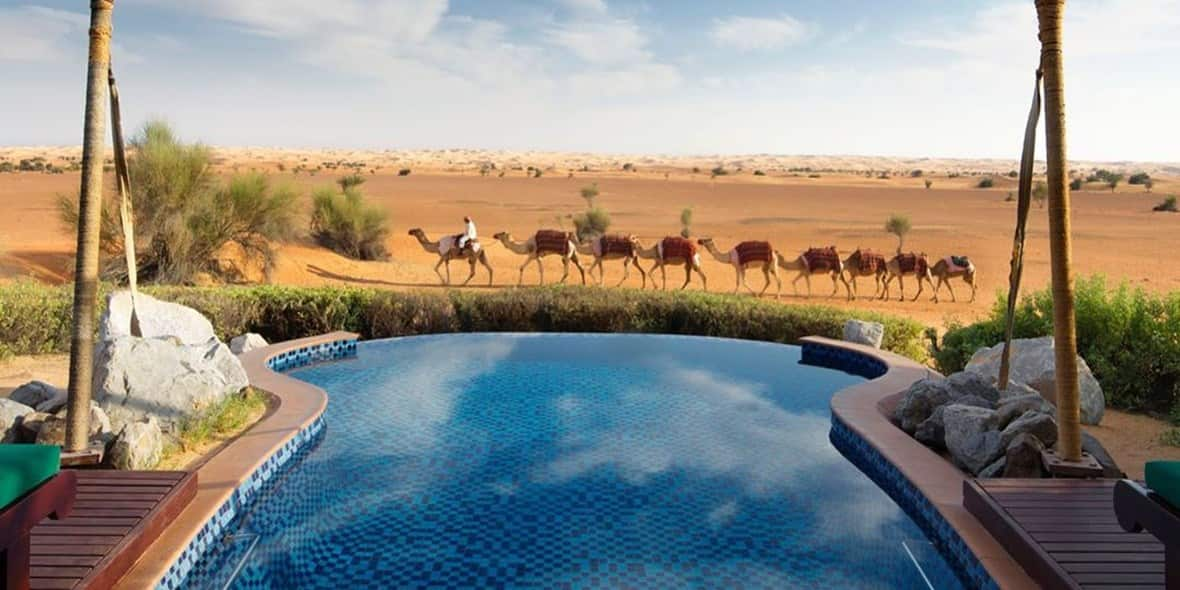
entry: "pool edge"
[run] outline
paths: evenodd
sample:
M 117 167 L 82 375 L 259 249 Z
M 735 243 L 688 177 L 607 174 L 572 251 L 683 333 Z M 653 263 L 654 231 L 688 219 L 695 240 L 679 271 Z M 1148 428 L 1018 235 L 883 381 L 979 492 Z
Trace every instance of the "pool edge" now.
M 278 400 L 278 406 L 247 431 L 224 447 L 197 468 L 198 491 L 196 496 L 114 588 L 156 588 L 162 590 L 175 590 L 182 587 L 190 571 L 211 547 L 240 509 L 249 505 L 264 482 L 268 481 L 300 448 L 314 440 L 323 428 L 322 416 L 328 401 L 327 393 L 315 386 L 284 375 L 283 371 L 317 362 L 355 356 L 358 334 L 347 332 L 334 333 L 278 343 L 242 354 L 239 358 L 246 372 L 250 385 L 273 394 Z
M 967 572 L 965 583 L 978 588 L 1035 588 L 1035 584 L 1005 550 L 963 506 L 963 482 L 969 478 L 947 461 L 903 432 L 890 421 L 885 409 L 915 381 L 938 373 L 900 355 L 861 345 L 816 336 L 800 339 L 805 357 L 821 365 L 843 369 L 870 379 L 834 393 L 831 403 L 833 444 L 903 508 L 940 549 L 954 569 Z

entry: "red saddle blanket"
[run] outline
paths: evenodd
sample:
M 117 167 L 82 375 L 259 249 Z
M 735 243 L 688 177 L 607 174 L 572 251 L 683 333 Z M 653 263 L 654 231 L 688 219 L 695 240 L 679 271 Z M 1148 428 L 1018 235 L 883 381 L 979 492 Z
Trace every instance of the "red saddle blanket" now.
M 623 256 L 634 256 L 634 243 L 630 236 L 624 235 L 604 235 L 599 240 L 598 248 L 600 256 L 620 255 Z
M 920 255 L 912 253 L 901 254 L 896 257 L 900 271 L 904 274 L 914 274 L 923 275 L 928 272 L 928 261 L 925 255 Z
M 810 272 L 834 271 L 840 267 L 840 263 L 838 253 L 834 246 L 825 248 L 811 248 L 802 255 Z
M 535 235 L 536 250 L 539 255 L 550 254 L 558 254 L 565 255 L 569 253 L 571 236 L 570 233 L 558 230 L 538 230 Z
M 853 256 L 853 261 L 859 270 L 860 274 L 876 274 L 885 268 L 886 264 L 886 260 L 884 256 L 870 250 L 857 250 Z
M 763 241 L 746 241 L 738 244 L 735 248 L 738 256 L 738 260 L 740 264 L 745 264 L 757 262 L 767 263 L 772 261 L 773 251 L 769 242 Z
M 690 260 L 694 258 L 696 254 L 696 244 L 685 238 L 671 236 L 663 239 L 661 243 L 661 255 L 664 260 Z

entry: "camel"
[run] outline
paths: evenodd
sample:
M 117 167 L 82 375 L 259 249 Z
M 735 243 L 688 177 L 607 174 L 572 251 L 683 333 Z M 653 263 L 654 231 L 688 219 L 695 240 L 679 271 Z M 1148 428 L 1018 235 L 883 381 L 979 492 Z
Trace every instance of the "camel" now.
M 899 301 L 904 301 L 904 275 L 914 275 L 918 283 L 918 292 L 911 301 L 916 301 L 924 290 L 923 280 L 934 290 L 934 285 L 927 258 L 925 254 L 899 254 L 887 261 L 886 268 L 887 272 L 884 285 L 884 290 L 881 294 L 880 299 L 884 300 L 889 298 L 890 285 L 895 277 L 899 285 L 900 293 Z
M 850 301 L 858 296 L 857 277 L 873 277 L 875 288 L 873 298 L 878 295 L 886 275 L 886 261 L 883 255 L 872 251 L 858 248 L 842 263 L 849 278 L 847 282 L 851 285 L 852 291 L 849 296 Z
M 576 246 L 568 232 L 557 230 L 539 230 L 527 242 L 516 242 L 509 232 L 500 232 L 494 235 L 507 249 L 517 254 L 527 256 L 526 260 L 519 269 L 518 286 L 523 283 L 523 271 L 531 262 L 536 261 L 537 266 L 540 277 L 540 284 L 544 285 L 544 272 L 541 258 L 552 255 L 557 255 L 562 258 L 563 268 L 563 274 L 560 283 L 564 283 L 567 279 L 569 274 L 569 267 L 571 263 L 579 270 L 582 278 L 582 285 L 586 284 L 585 270 L 579 262 Z
M 700 256 L 696 251 L 696 245 L 689 240 L 678 236 L 669 236 L 654 244 L 649 248 L 637 247 L 636 253 L 639 258 L 656 261 L 647 273 L 653 276 L 653 289 L 657 288 L 654 279 L 654 273 L 657 268 L 661 271 L 662 287 L 666 291 L 666 266 L 670 264 L 675 265 L 683 265 L 686 273 L 685 281 L 681 288 L 683 291 L 688 285 L 694 271 L 700 276 L 703 290 L 707 291 L 707 278 L 701 268 Z
M 840 260 L 835 245 L 827 248 L 811 248 L 794 259 L 788 260 L 784 257 L 779 257 L 778 264 L 783 270 L 799 272 L 792 282 L 792 287 L 797 295 L 797 281 L 805 278 L 807 286 L 807 298 L 812 294 L 810 277 L 814 274 L 827 274 L 832 278 L 833 290 L 830 296 L 835 296 L 838 290 L 838 280 L 844 283 L 846 289 L 851 293 L 849 284 L 843 275 L 843 262 Z
M 976 266 L 965 256 L 949 256 L 938 261 L 931 269 L 931 274 L 939 280 L 934 289 L 934 302 L 938 302 L 939 289 L 945 284 L 950 292 L 953 302 L 958 302 L 950 282 L 951 278 L 960 278 L 971 287 L 971 302 L 975 302 L 977 284 L 976 277 Z M 966 264 L 956 264 L 961 262 Z
M 629 278 L 630 266 L 634 265 L 639 272 L 643 282 L 642 288 L 646 288 L 646 273 L 639 263 L 637 251 L 640 247 L 635 237 L 631 235 L 605 235 L 577 244 L 577 254 L 594 257 L 594 263 L 587 269 L 592 279 L 595 267 L 599 269 L 599 286 L 603 285 L 605 272 L 604 261 L 623 259 L 623 277 L 617 285 L 621 285 Z
M 461 250 L 458 247 L 458 236 L 446 236 L 438 241 L 429 240 L 422 229 L 415 228 L 410 230 L 408 234 L 415 237 L 425 250 L 439 255 L 439 262 L 434 266 L 434 270 L 444 285 L 451 285 L 449 265 L 452 260 L 462 259 L 467 261 L 470 267 L 470 274 L 461 286 L 466 286 L 476 274 L 475 266 L 478 261 L 487 270 L 489 277 L 488 285 L 492 286 L 493 270 L 489 263 L 486 253 L 476 239 L 469 242 L 468 247 Z M 439 271 L 439 266 L 445 265 L 446 273 L 445 277 Z
M 755 295 L 760 297 L 769 289 L 772 275 L 777 285 L 775 297 L 777 300 L 781 295 L 781 283 L 776 264 L 781 259 L 781 255 L 767 242 L 746 241 L 740 243 L 728 252 L 720 252 L 711 238 L 703 238 L 698 241 L 717 261 L 732 265 L 736 272 L 734 295 L 738 293 L 741 287 L 745 287 L 751 294 L 755 294 L 754 290 L 749 286 L 746 280 L 746 270 L 753 268 L 759 269 L 764 273 L 765 281 L 763 289 Z

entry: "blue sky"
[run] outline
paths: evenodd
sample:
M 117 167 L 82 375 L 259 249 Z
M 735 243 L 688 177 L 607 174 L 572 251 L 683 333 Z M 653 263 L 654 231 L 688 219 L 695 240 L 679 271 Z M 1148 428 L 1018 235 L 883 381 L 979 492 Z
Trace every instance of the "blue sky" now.
M 115 58 L 129 126 L 156 115 L 169 119 L 185 136 L 218 145 L 307 147 L 440 148 L 456 147 L 686 154 L 745 153 L 990 157 L 1017 157 L 1038 53 L 1033 0 L 775 1 L 469 0 L 118 0 Z M 1071 158 L 1180 162 L 1180 0 L 1070 0 L 1067 9 L 1067 92 Z M 87 17 L 83 0 L 0 0 L 0 70 L 4 72 L 0 145 L 77 144 L 80 137 Z

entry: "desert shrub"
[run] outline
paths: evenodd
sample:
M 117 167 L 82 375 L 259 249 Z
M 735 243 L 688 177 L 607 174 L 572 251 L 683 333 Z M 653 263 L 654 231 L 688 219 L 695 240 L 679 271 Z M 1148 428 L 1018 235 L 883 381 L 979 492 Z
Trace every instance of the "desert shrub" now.
M 340 186 L 342 191 L 346 191 L 359 186 L 365 183 L 366 179 L 362 176 L 358 174 L 354 174 L 342 177 L 337 180 L 337 184 Z
M 380 260 L 389 257 L 384 243 L 389 231 L 387 213 L 378 206 L 367 203 L 359 190 L 354 188 L 338 193 L 326 187 L 313 192 L 312 202 L 311 233 L 319 244 L 349 257 L 362 260 Z
M 1040 207 L 1044 207 L 1048 197 L 1048 193 L 1047 184 L 1043 182 L 1036 182 L 1032 189 L 1031 196 L 1033 201 L 1037 203 Z
M 817 178 L 821 178 L 821 175 L 816 173 L 812 173 L 807 175 L 808 178 L 813 178 L 813 179 Z
M 1123 174 L 1110 174 L 1105 181 L 1105 184 L 1114 192 L 1118 185 L 1123 179 Z
M 1015 193 L 1011 191 L 1009 191 L 1006 196 L 1004 200 L 1006 201 L 1004 202 L 1015 202 L 1017 199 Z
M 913 178 L 917 178 L 922 177 L 924 173 L 921 169 L 916 169 L 911 171 L 910 176 Z
M 532 173 L 533 178 L 541 178 L 543 175 L 543 171 L 539 168 L 535 168 Z
M 11 173 L 16 170 L 16 166 L 12 162 L 4 161 L 0 163 L 0 173 Z
M 1079 178 L 1075 178 L 1075 179 L 1071 181 L 1069 186 L 1071 191 L 1079 191 L 1083 189 L 1084 183 L 1083 179 Z
M 1169 195 L 1159 204 L 1154 207 L 1152 211 L 1161 212 L 1177 212 L 1177 197 L 1174 195 Z
M 690 238 L 692 234 L 693 216 L 693 207 L 687 207 L 682 209 L 680 214 L 681 236 L 685 238 Z
M 766 176 L 765 172 L 761 170 L 755 170 L 753 173 L 754 176 Z
M 296 193 L 286 186 L 272 187 L 267 177 L 254 173 L 233 176 L 227 184 L 219 183 L 213 170 L 210 151 L 204 145 L 181 142 L 166 123 L 152 120 L 130 141 L 133 149 L 128 165 L 134 200 L 137 261 L 139 276 L 144 282 L 189 283 L 200 273 L 223 275 L 241 271 L 227 268 L 217 256 L 224 247 L 233 244 L 241 249 L 247 260 L 269 270 L 274 260 L 273 242 L 293 236 Z M 119 207 L 112 193 L 104 205 L 100 236 L 101 247 L 105 255 L 103 277 L 119 281 L 126 279 L 122 258 L 118 256 L 123 247 Z M 60 195 L 58 201 L 59 213 L 68 227 L 75 228 L 78 222 L 77 199 Z
M 994 185 L 994 180 L 989 177 L 983 177 L 977 184 L 977 188 L 983 189 L 992 188 Z
M 547 287 L 487 292 L 461 291 L 397 292 L 345 287 L 317 287 L 241 286 L 217 288 L 185 287 L 148 287 L 144 291 L 156 297 L 190 306 L 209 317 L 222 340 L 246 332 L 256 332 L 275 342 L 339 330 L 353 331 L 368 339 L 435 333 L 482 331 L 544 332 L 551 331 L 662 333 L 714 336 L 791 343 L 808 334 L 839 338 L 845 319 L 875 320 L 887 326 L 883 348 L 919 360 L 925 360 L 921 325 L 907 318 L 820 306 L 785 306 L 771 302 L 700 292 L 677 293 L 566 287 Z M 70 288 L 28 283 L 0 285 L 0 353 L 16 355 L 68 351 L 72 299 Z
M 588 207 L 594 207 L 597 198 L 600 192 L 596 183 L 580 188 L 580 196 L 586 201 Z
M 692 168 L 692 173 L 695 174 L 699 174 L 701 171 L 700 167 L 695 166 L 693 167 Z
M 633 172 L 637 171 L 636 167 L 631 163 L 625 163 L 622 168 L 623 171 L 628 172 Z
M 898 247 L 897 251 L 901 252 L 904 245 L 905 236 L 911 231 L 912 225 L 908 216 L 897 214 L 893 214 L 886 221 L 884 227 L 885 231 L 898 237 Z
M 402 177 L 409 176 L 412 172 L 413 171 L 409 168 L 403 168 L 398 171 L 398 176 Z
M 725 176 L 729 174 L 729 171 L 720 165 L 715 167 L 711 171 L 711 175 L 714 177 L 721 176 Z
M 926 189 L 930 189 L 933 185 L 933 181 L 929 179 L 924 180 L 925 187 Z
M 1079 354 L 1086 360 L 1104 389 L 1108 403 L 1115 407 L 1145 410 L 1164 413 L 1176 408 L 1180 398 L 1180 293 L 1157 295 L 1122 283 L 1111 288 L 1102 276 L 1078 279 L 1076 289 L 1076 311 Z M 982 347 L 994 345 L 1002 341 L 1005 304 L 1001 295 L 986 319 L 975 324 L 950 326 L 939 349 L 933 354 L 937 367 L 945 373 L 961 370 L 974 352 Z M 1023 298 L 1016 310 L 1014 337 L 1024 338 L 1052 335 L 1052 295 L 1048 289 L 1032 293 Z
M 576 235 L 579 242 L 587 240 L 605 234 L 609 227 L 611 222 L 609 213 L 601 207 L 594 206 L 584 212 L 574 215 L 572 219 L 574 226 Z
M 1131 185 L 1144 185 L 1150 182 L 1151 178 L 1149 174 L 1145 172 L 1140 172 L 1133 174 L 1128 178 L 1127 183 Z
M 1019 174 L 1017 170 L 1012 170 L 1006 175 L 1010 178 L 1018 178 Z

